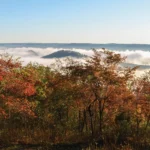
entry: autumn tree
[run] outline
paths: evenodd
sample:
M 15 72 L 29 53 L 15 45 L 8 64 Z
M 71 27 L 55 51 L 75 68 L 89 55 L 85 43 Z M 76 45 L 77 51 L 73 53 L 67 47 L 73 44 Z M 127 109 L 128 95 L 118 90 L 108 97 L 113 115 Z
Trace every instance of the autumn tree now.
M 23 72 L 23 69 L 21 63 L 17 60 L 11 58 L 13 57 L 6 56 L 8 57 L 1 56 L 0 61 L 0 80 L 1 78 L 0 84 L 0 88 L 1 106 L 1 110 L 3 115 L 5 115 L 5 117 L 10 117 L 11 113 L 20 113 L 24 115 L 34 116 L 34 114 L 32 110 L 32 104 L 28 101 L 28 97 L 29 97 L 35 94 L 36 91 L 34 87 L 34 82 L 31 81 L 33 81 L 31 75 L 28 76 L 29 72 Z
M 135 142 L 145 144 L 145 143 L 149 143 L 149 137 L 150 139 L 148 132 L 149 134 L 150 116 L 150 82 L 150 78 L 149 71 L 142 76 L 143 77 L 138 78 L 133 82 L 132 86 L 132 90 L 134 94 L 134 100 L 132 102 L 132 110 L 131 108 L 132 116 L 131 114 L 132 118 L 133 130 L 135 134 L 134 133 L 134 138 Z
M 120 63 L 125 60 L 120 55 L 109 51 L 104 50 L 99 52 L 94 50 L 94 55 L 83 64 L 74 63 L 70 63 L 66 68 L 67 75 L 72 83 L 73 89 L 78 89 L 77 93 L 74 96 L 74 106 L 78 107 L 79 130 L 80 132 L 87 131 L 91 132 L 92 136 L 98 133 L 100 139 L 102 138 L 104 129 L 108 127 L 108 124 L 115 122 L 115 116 L 120 113 L 125 111 L 123 106 L 125 105 L 127 106 L 129 101 L 133 98 L 132 94 L 127 87 L 129 81 L 133 76 L 134 72 L 136 68 L 128 68 L 124 69 L 119 67 Z

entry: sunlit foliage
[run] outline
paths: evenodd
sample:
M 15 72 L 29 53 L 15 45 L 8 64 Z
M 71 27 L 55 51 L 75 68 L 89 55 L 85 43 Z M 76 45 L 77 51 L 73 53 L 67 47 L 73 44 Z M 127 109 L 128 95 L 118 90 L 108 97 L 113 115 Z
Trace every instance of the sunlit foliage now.
M 29 144 L 41 144 L 76 143 L 99 143 L 97 144 L 113 147 L 116 145 L 129 145 L 139 148 L 148 147 L 150 142 L 150 114 L 150 77 L 149 73 L 140 78 L 135 78 L 135 72 L 137 68 L 124 68 L 119 64 L 125 60 L 118 54 L 105 50 L 99 51 L 93 50 L 94 54 L 92 57 L 86 59 L 83 63 L 75 61 L 71 59 L 66 59 L 66 65 L 63 65 L 61 61 L 55 65 L 60 68 L 47 67 L 37 64 L 29 64 L 23 67 L 19 60 L 15 60 L 9 56 L 0 56 L 0 125 L 1 128 L 0 139 L 3 143 L 16 144 L 22 143 Z

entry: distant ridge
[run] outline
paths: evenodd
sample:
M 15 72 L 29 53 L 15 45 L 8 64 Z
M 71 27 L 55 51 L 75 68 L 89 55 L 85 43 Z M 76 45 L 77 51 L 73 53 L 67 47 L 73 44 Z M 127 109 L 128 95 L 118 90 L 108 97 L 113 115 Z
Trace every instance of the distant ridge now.
M 28 52 L 30 55 L 31 56 L 38 56 L 38 55 L 35 51 L 31 50 L 28 50 Z
M 78 52 L 66 50 L 62 50 L 55 52 L 51 54 L 41 57 L 44 58 L 58 58 L 69 57 L 73 57 L 78 58 L 87 57 L 87 56 L 82 54 Z

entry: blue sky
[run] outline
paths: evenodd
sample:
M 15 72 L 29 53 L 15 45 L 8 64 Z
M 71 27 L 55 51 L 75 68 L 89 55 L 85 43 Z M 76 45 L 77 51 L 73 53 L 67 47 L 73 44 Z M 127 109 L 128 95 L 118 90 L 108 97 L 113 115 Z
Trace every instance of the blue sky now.
M 46 43 L 44 42 L 54 43 L 52 42 L 61 43 L 123 43 L 145 43 L 150 44 L 150 0 L 0 0 L 0 43 L 19 42 L 39 42 Z

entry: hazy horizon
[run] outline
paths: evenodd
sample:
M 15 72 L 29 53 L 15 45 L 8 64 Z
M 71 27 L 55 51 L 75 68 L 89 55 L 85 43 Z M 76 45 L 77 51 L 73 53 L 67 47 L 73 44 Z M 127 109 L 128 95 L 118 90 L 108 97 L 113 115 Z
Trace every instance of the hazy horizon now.
M 150 43 L 134 43 L 130 42 L 132 43 L 128 42 L 127 43 L 123 42 L 125 43 L 120 42 L 119 44 L 119 42 L 115 43 L 109 42 L 103 43 L 105 42 L 102 43 L 101 41 L 100 43 L 94 42 L 96 43 L 92 42 L 67 42 L 69 43 L 65 42 L 0 42 L 0 44 L 114 44 L 129 45 L 150 45 Z

